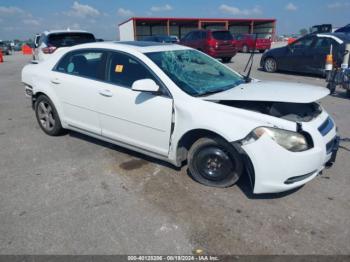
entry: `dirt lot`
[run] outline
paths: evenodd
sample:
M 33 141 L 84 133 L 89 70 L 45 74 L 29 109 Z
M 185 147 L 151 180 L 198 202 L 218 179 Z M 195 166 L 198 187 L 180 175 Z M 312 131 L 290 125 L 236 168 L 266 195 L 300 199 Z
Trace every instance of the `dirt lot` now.
M 0 66 L 0 254 L 189 254 L 198 248 L 212 254 L 350 254 L 350 163 L 349 159 L 350 143 L 343 140 L 335 166 L 300 189 L 285 194 L 263 195 L 252 195 L 247 180 L 242 179 L 238 186 L 225 189 L 218 189 L 201 186 L 187 176 L 185 166 L 180 171 L 163 162 L 72 132 L 60 137 L 49 137 L 40 130 L 20 82 L 20 70 L 31 58 L 18 54 L 5 57 L 6 62 Z M 342 138 L 350 138 L 350 101 L 341 89 L 338 94 L 324 99 L 322 104 L 336 120 Z M 324 80 L 313 77 L 287 74 L 268 74 L 258 70 L 255 65 L 252 75 L 259 79 L 301 82 L 325 86 Z M 239 53 L 230 65 L 238 71 L 242 70 L 249 56 Z M 260 59 L 260 55 L 256 54 L 256 65 Z

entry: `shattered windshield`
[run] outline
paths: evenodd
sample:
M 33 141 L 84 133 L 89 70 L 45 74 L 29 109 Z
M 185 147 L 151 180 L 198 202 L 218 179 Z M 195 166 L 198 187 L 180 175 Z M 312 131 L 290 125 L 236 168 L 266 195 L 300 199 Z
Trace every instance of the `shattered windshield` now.
M 245 83 L 243 77 L 229 69 L 218 61 L 203 54 L 196 50 L 175 50 L 173 51 L 168 51 L 147 53 L 146 55 L 155 63 L 185 92 L 193 96 L 203 96 L 227 90 L 237 86 L 240 84 Z

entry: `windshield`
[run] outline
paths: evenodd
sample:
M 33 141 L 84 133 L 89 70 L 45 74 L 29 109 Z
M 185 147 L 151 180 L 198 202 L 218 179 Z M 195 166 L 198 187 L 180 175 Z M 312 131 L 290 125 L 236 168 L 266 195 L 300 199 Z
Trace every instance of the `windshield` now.
M 232 71 L 215 59 L 211 58 L 196 50 L 176 50 L 174 51 L 170 51 L 146 53 L 147 56 L 165 72 L 168 76 L 174 82 L 185 92 L 193 96 L 202 96 L 227 90 L 237 86 L 238 85 L 244 83 L 243 77 Z

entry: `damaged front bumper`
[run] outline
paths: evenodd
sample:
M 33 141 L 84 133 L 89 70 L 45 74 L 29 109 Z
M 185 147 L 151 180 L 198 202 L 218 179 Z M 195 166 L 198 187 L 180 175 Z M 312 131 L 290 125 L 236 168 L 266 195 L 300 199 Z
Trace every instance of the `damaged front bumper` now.
M 339 138 L 336 133 L 336 128 L 333 121 L 329 117 L 327 113 L 323 113 L 313 121 L 302 123 L 302 130 L 310 134 L 313 141 L 313 148 L 302 152 L 292 152 L 287 150 L 279 145 L 265 134 L 257 140 L 251 143 L 245 144 L 242 147 L 245 152 L 250 159 L 254 176 L 254 193 L 275 193 L 290 190 L 301 186 L 316 177 L 326 166 L 330 166 L 334 163 L 339 145 Z

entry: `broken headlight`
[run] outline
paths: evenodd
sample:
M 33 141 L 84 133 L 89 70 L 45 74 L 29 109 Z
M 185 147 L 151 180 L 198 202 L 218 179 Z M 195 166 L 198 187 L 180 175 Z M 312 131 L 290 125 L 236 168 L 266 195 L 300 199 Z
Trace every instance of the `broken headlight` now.
M 284 148 L 290 151 L 295 152 L 299 152 L 304 151 L 310 148 L 310 146 L 308 142 L 308 139 L 302 134 L 296 132 L 280 129 L 268 127 L 258 127 L 251 132 L 248 140 L 254 139 L 255 140 L 259 139 L 262 136 L 266 134 L 268 136 L 278 144 Z

